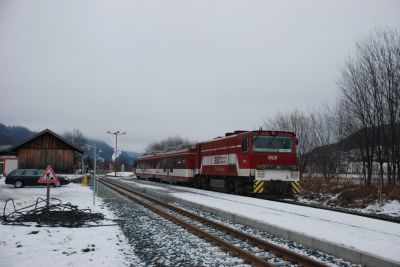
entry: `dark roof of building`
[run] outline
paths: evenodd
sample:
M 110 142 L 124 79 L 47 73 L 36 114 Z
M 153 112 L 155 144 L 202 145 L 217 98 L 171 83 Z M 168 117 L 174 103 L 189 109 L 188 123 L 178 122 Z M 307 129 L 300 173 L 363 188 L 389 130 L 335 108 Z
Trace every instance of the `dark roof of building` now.
M 46 129 L 36 134 L 20 143 L 10 147 L 10 148 L 7 149 L 7 151 L 12 152 L 19 148 L 21 146 L 37 138 L 42 135 L 47 133 L 54 136 L 55 137 L 69 146 L 77 152 L 81 154 L 85 153 L 84 152 L 82 149 L 73 144 L 69 141 L 61 136 L 52 131 L 48 129 Z
M 14 153 L 9 152 L 9 148 L 12 146 L 7 145 L 4 145 L 0 146 L 0 156 L 7 155 L 13 155 Z
M 0 145 L 0 151 L 4 151 L 8 150 L 11 146 L 9 145 Z

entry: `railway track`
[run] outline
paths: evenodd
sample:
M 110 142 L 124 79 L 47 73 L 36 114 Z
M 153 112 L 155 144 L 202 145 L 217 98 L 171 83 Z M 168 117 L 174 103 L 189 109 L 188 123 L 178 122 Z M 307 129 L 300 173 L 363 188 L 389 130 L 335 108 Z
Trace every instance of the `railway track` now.
M 100 182 L 106 186 L 143 206 L 193 233 L 202 238 L 212 243 L 233 255 L 242 258 L 246 263 L 250 263 L 254 266 L 277 266 L 268 260 L 279 258 L 288 264 L 303 266 L 328 266 L 323 263 L 314 260 L 304 255 L 299 254 L 292 251 L 269 242 L 239 231 L 208 219 L 199 216 L 190 212 L 153 198 L 142 194 L 124 186 L 119 185 L 117 182 L 112 182 L 101 179 Z

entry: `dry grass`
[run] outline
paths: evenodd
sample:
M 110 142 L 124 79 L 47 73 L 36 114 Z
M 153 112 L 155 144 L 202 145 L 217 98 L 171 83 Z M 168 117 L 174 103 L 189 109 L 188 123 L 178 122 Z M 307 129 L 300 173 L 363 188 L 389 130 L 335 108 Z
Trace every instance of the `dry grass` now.
M 379 194 L 379 186 L 375 184 L 368 186 L 358 180 L 350 180 L 334 181 L 326 182 L 322 177 L 307 177 L 302 179 L 301 183 L 302 185 L 302 197 L 324 203 L 325 205 L 339 206 L 349 208 L 362 208 L 378 200 Z M 400 199 L 400 186 L 388 185 L 384 186 L 382 196 L 383 200 L 387 200 Z

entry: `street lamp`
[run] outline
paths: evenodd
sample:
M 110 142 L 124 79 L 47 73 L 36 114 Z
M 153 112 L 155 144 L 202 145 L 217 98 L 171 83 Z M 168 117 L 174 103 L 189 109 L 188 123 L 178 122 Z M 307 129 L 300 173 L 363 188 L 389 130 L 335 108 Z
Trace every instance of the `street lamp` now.
M 112 134 L 115 135 L 116 140 L 115 145 L 115 153 L 114 164 L 114 168 L 115 178 L 116 176 L 116 167 L 117 169 L 116 165 L 117 161 L 116 163 L 117 153 L 117 139 L 118 135 L 122 135 L 126 134 L 125 132 L 121 132 L 119 131 L 113 132 L 107 131 L 108 134 Z

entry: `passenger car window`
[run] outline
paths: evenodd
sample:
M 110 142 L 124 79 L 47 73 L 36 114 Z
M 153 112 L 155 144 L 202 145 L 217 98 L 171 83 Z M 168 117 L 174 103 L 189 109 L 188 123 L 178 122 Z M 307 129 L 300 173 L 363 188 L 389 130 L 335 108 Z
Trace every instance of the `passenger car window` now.
M 163 167 L 163 160 L 159 159 L 158 161 L 157 159 L 156 168 L 158 169 L 162 169 Z
M 175 158 L 174 161 L 174 168 L 177 169 L 184 169 L 185 167 L 185 159 L 183 158 Z

